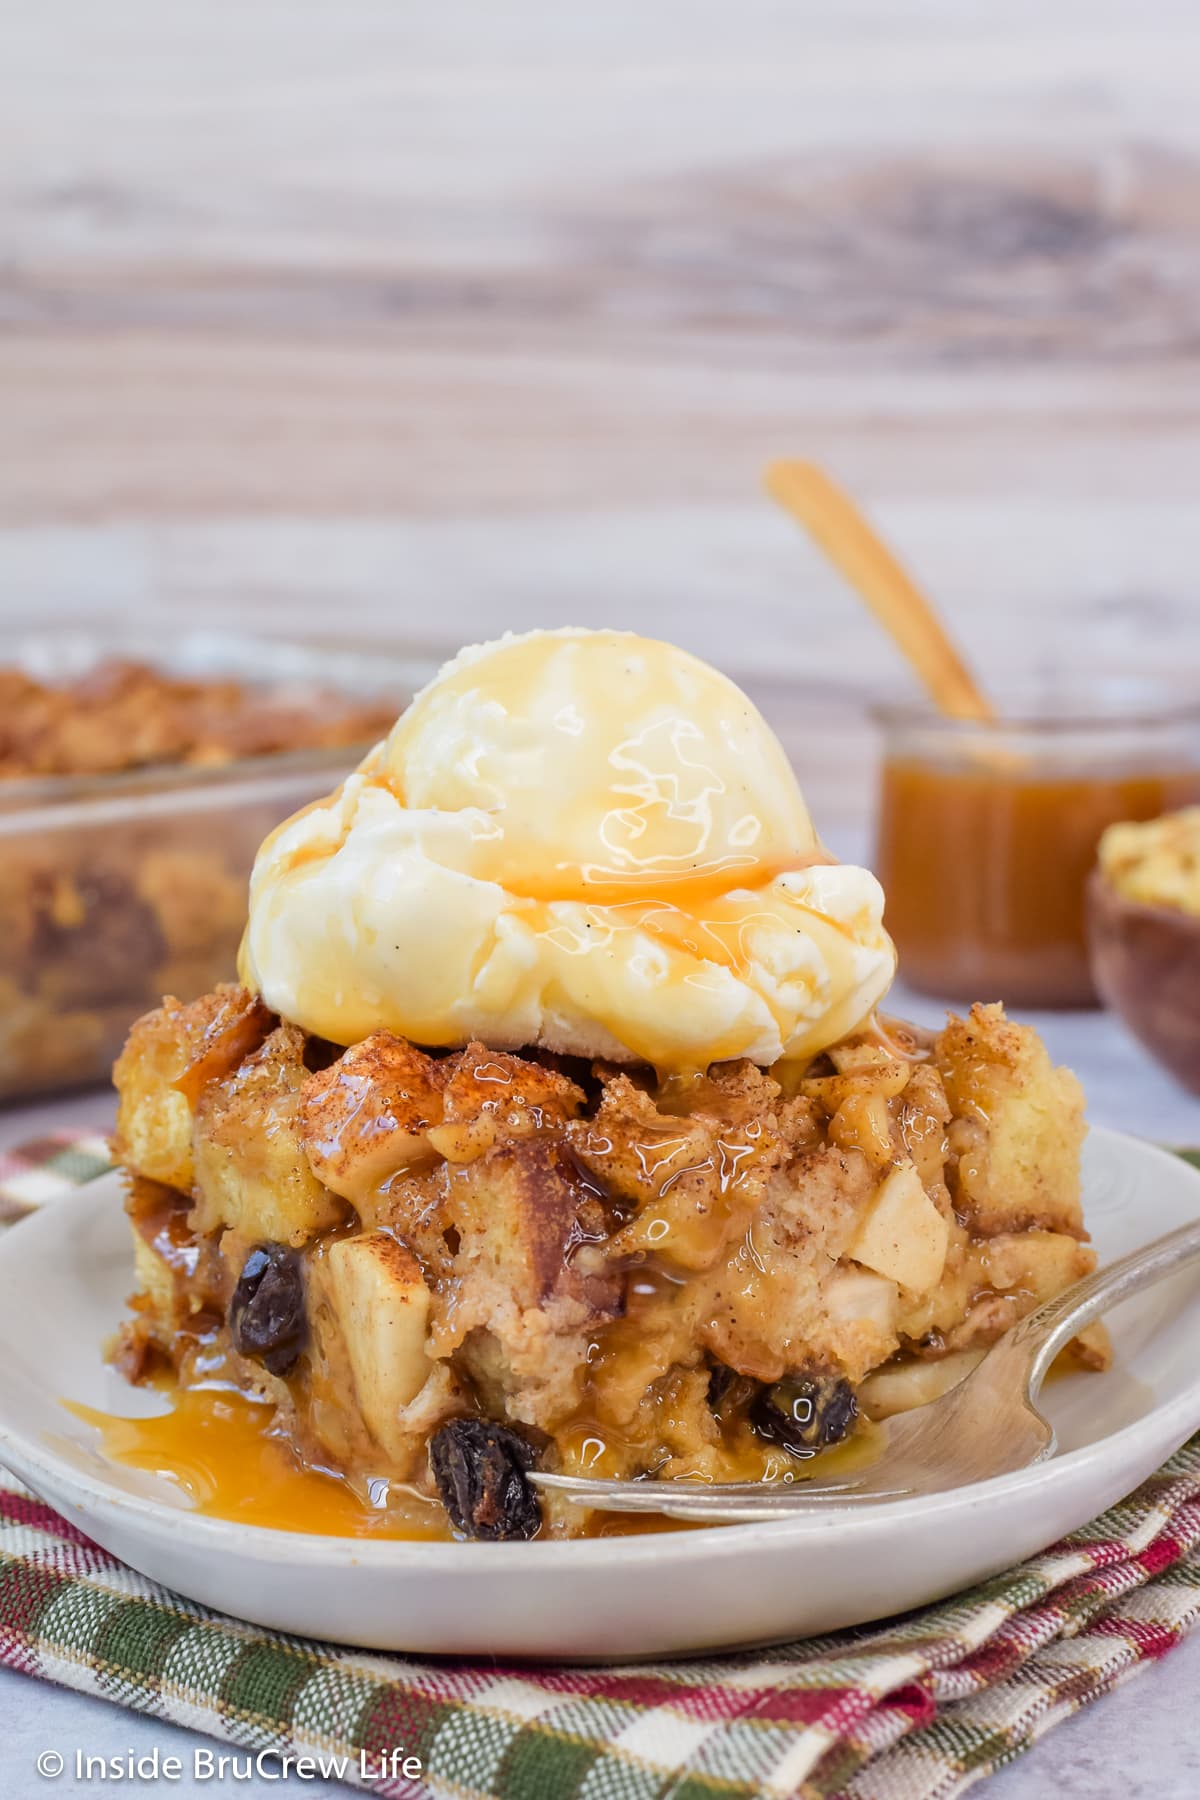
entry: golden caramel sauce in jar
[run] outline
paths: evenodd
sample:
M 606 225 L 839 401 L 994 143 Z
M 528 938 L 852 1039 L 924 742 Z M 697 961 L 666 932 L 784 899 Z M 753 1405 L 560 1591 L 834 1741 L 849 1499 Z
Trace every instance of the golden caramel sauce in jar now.
M 1121 713 L 1078 719 L 1068 715 L 984 725 L 896 711 L 883 714 L 886 740 L 880 781 L 876 870 L 887 896 L 885 923 L 899 951 L 901 977 L 915 989 L 941 996 L 1003 1001 L 1012 1006 L 1064 1008 L 1096 1005 L 1085 933 L 1085 887 L 1103 829 L 1117 820 L 1141 820 L 1200 799 L 1200 722 L 1190 709 L 1135 716 Z

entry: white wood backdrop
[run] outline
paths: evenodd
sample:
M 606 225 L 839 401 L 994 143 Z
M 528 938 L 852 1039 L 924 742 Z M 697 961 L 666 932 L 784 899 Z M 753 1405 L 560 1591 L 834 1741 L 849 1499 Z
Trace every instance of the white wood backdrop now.
M 991 674 L 1071 668 L 1196 671 L 1200 629 L 1200 10 L 1183 0 L 829 0 L 616 0 L 591 8 L 531 0 L 251 0 L 223 9 L 194 0 L 6 0 L 0 46 L 0 598 L 4 626 L 93 615 L 443 644 L 531 623 L 612 622 L 675 637 L 740 673 L 776 677 L 769 704 L 794 733 L 811 721 L 803 768 L 818 805 L 860 810 L 867 787 L 858 700 L 903 681 L 891 654 L 791 527 L 758 496 L 761 465 L 787 451 L 820 457 L 860 495 L 950 611 L 972 656 Z

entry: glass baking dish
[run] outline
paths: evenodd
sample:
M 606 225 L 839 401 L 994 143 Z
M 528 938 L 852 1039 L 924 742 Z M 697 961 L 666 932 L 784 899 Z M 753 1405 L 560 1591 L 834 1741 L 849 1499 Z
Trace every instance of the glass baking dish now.
M 25 1099 L 68 1087 L 105 1081 L 131 1021 L 168 993 L 187 1000 L 234 976 L 251 863 L 265 833 L 297 808 L 333 789 L 369 747 L 365 743 L 254 756 L 213 766 L 162 765 L 101 775 L 20 777 L 0 781 L 0 1100 Z M 114 658 L 141 662 L 171 677 L 234 680 L 304 707 L 331 693 L 366 702 L 394 701 L 396 713 L 438 665 L 427 656 L 355 651 L 196 632 L 172 642 L 137 634 L 92 636 L 85 632 L 17 639 L 0 661 L 43 682 L 67 682 Z

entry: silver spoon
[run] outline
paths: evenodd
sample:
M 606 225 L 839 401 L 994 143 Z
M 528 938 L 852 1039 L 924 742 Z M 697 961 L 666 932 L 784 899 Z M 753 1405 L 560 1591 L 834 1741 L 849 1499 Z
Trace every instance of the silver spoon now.
M 1200 1257 L 1200 1220 L 1196 1220 L 1088 1276 L 1032 1311 L 996 1342 L 970 1375 L 940 1398 L 883 1424 L 885 1439 L 879 1458 L 870 1466 L 830 1481 L 712 1484 L 690 1479 L 603 1480 L 530 1471 L 530 1478 L 539 1488 L 559 1492 L 572 1502 L 605 1512 L 642 1513 L 703 1522 L 748 1522 L 933 1494 L 1015 1471 L 1049 1458 L 1057 1448 L 1053 1428 L 1033 1403 L 1056 1355 L 1078 1331 L 1114 1306 Z

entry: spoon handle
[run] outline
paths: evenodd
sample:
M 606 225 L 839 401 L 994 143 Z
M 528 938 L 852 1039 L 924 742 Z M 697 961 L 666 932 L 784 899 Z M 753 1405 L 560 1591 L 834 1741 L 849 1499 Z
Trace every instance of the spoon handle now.
M 1074 1335 L 1119 1302 L 1139 1292 L 1200 1257 L 1200 1219 L 1195 1220 L 1086 1277 L 1032 1311 L 1012 1329 L 1007 1338 L 1008 1346 L 1031 1355 L 1030 1392 L 1035 1393 L 1056 1355 Z
M 774 462 L 766 471 L 766 487 L 773 498 L 800 523 L 883 625 L 914 669 L 937 707 L 949 716 L 973 720 L 991 720 L 994 712 L 930 603 L 848 495 L 821 468 L 809 462 L 786 460 Z

